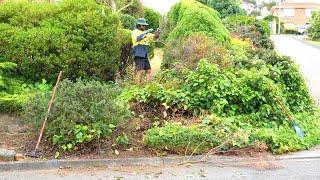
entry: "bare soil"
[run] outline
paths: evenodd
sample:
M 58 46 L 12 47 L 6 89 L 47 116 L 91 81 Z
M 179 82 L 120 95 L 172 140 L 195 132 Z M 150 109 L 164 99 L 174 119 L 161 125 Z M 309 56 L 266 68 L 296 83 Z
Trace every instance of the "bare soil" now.
M 54 159 L 57 152 L 59 152 L 59 159 L 90 159 L 113 158 L 125 158 L 150 157 L 168 155 L 175 155 L 174 153 L 166 151 L 166 152 L 153 151 L 144 146 L 142 140 L 144 132 L 153 126 L 154 121 L 152 120 L 153 116 L 149 113 L 142 113 L 140 117 L 131 119 L 126 124 L 122 124 L 113 134 L 112 138 L 102 140 L 98 143 L 97 141 L 86 144 L 86 146 L 79 147 L 76 151 L 70 152 L 63 152 L 61 148 L 52 144 L 53 143 L 45 139 L 44 137 L 40 145 L 40 150 L 42 155 L 42 159 Z M 4 133 L 0 133 L 0 148 L 14 150 L 18 153 L 28 156 L 34 149 L 38 138 L 38 132 L 30 131 L 33 128 L 29 127 L 27 132 Z M 214 154 L 229 156 L 254 157 L 268 157 L 270 154 L 267 147 L 262 144 L 257 144 L 243 149 L 232 150 L 225 152 L 214 152 Z M 126 147 L 116 145 L 115 141 L 109 140 L 125 133 L 127 134 L 130 140 L 130 144 Z M 168 112 L 168 118 L 175 118 L 175 121 L 179 121 L 183 123 L 187 122 L 190 123 L 197 123 L 198 119 L 185 119 L 173 112 Z M 141 111 L 146 110 L 147 106 L 140 106 L 135 110 Z M 153 112 L 160 116 L 163 115 L 162 109 L 157 112 Z M 26 159 L 30 159 L 27 156 Z

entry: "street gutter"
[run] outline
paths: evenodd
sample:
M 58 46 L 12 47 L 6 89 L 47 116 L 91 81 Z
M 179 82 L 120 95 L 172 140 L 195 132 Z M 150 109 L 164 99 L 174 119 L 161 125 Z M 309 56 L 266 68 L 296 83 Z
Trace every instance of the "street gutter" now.
M 36 161 L 28 161 L 14 162 L 0 163 L 0 172 L 9 171 L 39 170 L 65 169 L 74 168 L 102 167 L 109 167 L 132 166 L 158 166 L 174 164 L 179 165 L 179 164 L 198 163 L 223 164 L 228 163 L 232 163 L 232 164 L 244 162 L 267 161 L 272 161 L 295 160 L 320 160 L 320 151 L 301 151 L 303 152 L 292 153 L 294 154 L 281 155 L 257 157 L 250 157 L 228 156 L 219 156 L 215 155 L 207 156 L 198 156 L 186 157 L 182 156 L 162 157 L 147 157 L 137 158 L 115 159 L 99 159 L 77 160 L 58 160 Z

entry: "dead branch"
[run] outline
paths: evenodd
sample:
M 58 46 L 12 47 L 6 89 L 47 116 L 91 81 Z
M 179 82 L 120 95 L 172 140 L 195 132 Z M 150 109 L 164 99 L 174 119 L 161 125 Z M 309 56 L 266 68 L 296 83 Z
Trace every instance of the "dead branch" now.
M 131 1 L 131 2 L 118 10 L 117 9 L 117 13 L 118 13 L 127 8 L 133 4 L 134 0 Z

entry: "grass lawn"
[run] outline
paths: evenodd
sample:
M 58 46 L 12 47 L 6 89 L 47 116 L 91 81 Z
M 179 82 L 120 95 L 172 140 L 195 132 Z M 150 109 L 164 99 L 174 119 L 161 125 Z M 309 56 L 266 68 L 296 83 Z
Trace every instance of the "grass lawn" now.
M 310 39 L 306 38 L 305 40 L 309 43 L 320 48 L 320 41 L 314 41 Z

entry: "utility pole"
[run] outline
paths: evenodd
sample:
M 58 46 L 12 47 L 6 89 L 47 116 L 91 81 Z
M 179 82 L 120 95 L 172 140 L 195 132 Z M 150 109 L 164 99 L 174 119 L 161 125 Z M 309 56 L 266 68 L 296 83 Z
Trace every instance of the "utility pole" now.
M 281 8 L 282 0 L 280 0 L 278 5 L 279 9 L 278 12 L 278 34 L 281 34 Z

